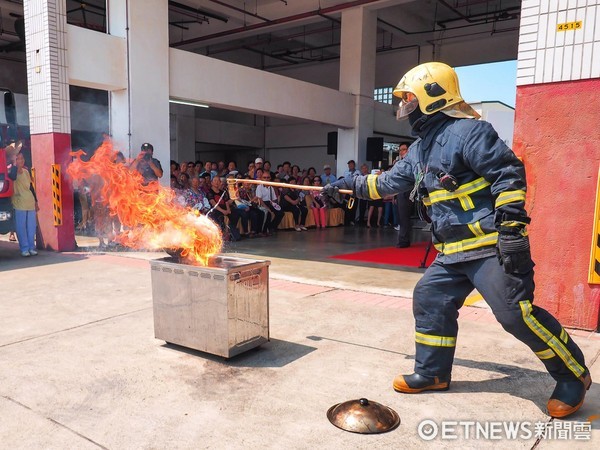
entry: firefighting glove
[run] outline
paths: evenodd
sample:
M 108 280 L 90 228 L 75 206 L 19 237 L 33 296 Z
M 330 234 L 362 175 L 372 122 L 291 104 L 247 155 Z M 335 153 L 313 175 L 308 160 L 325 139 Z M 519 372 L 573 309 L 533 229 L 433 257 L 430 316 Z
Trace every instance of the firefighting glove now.
M 322 194 L 332 199 L 339 204 L 343 203 L 343 199 L 344 195 L 339 192 L 340 189 L 346 189 L 354 191 L 354 178 L 351 174 L 346 176 L 332 183 L 325 185 L 322 190 Z
M 523 274 L 527 273 L 533 269 L 534 264 L 531 258 L 529 238 L 524 227 L 507 227 L 501 226 L 499 230 L 499 237 L 497 245 L 497 256 L 501 265 L 502 265 L 505 273 L 510 274 Z

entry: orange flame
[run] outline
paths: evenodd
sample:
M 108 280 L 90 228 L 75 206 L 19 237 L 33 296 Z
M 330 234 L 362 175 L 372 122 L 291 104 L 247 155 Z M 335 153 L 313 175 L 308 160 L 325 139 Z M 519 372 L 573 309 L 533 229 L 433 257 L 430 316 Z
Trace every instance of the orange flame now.
M 86 154 L 81 150 L 70 154 L 76 158 L 69 166 L 67 172 L 75 181 L 80 182 L 84 180 L 97 180 L 101 186 L 98 198 L 108 207 L 111 215 L 117 216 L 126 230 L 117 237 L 118 242 L 125 246 L 132 248 L 161 249 L 167 248 L 181 250 L 181 256 L 189 260 L 207 266 L 209 258 L 220 252 L 223 242 L 219 227 L 210 219 L 178 204 L 175 200 L 173 190 L 160 186 L 156 181 L 144 186 L 142 176 L 136 171 L 132 171 L 124 164 L 114 163 L 117 152 L 108 138 L 103 143 L 95 152 L 88 162 L 82 160 L 81 155 Z

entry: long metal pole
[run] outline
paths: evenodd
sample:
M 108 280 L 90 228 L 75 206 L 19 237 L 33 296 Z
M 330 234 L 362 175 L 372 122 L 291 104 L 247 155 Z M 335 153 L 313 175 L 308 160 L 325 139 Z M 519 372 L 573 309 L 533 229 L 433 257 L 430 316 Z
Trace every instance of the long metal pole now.
M 244 179 L 238 179 L 231 178 L 227 179 L 227 184 L 233 185 L 246 183 L 271 186 L 278 187 L 312 191 L 319 191 L 323 189 L 323 187 L 318 187 L 301 185 L 287 184 L 289 183 L 273 182 L 260 180 Z M 354 191 L 346 189 L 340 189 L 339 192 L 343 194 L 348 194 L 352 195 Z

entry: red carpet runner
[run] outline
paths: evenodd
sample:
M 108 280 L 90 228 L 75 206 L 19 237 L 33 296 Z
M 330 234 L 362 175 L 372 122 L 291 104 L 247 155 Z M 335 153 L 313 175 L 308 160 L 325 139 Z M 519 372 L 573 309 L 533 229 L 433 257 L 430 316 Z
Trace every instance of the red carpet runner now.
M 419 267 L 425 256 L 427 242 L 413 243 L 409 248 L 384 247 L 352 253 L 332 256 L 329 258 L 345 260 L 365 262 L 379 264 L 396 265 L 414 267 Z M 425 265 L 427 268 L 433 261 L 438 252 L 432 246 Z

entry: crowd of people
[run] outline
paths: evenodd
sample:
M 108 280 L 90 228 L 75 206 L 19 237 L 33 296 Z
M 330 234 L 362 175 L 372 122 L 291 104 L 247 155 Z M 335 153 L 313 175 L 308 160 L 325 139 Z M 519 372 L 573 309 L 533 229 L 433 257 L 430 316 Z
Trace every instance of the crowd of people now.
M 299 232 L 307 230 L 306 219 L 310 210 L 317 229 L 326 228 L 328 210 L 334 208 L 343 209 L 344 225 L 364 225 L 368 227 L 394 227 L 398 230 L 398 211 L 395 197 L 372 201 L 360 201 L 358 207 L 348 208 L 348 198 L 342 198 L 341 203 L 320 194 L 321 187 L 337 180 L 330 165 L 324 164 L 320 175 L 314 167 L 304 168 L 286 161 L 273 167 L 270 161 L 258 157 L 240 169 L 235 161 L 208 161 L 182 162 L 170 161 L 170 185 L 180 203 L 212 218 L 221 228 L 226 239 L 235 241 L 244 238 L 266 237 L 276 233 L 286 211 L 293 215 L 293 228 Z M 256 180 L 314 187 L 313 190 L 255 184 L 250 180 Z M 351 160 L 343 176 L 356 173 L 371 173 L 366 163 L 357 170 L 355 161 Z M 236 194 L 234 199 L 230 194 L 227 179 L 236 178 Z

